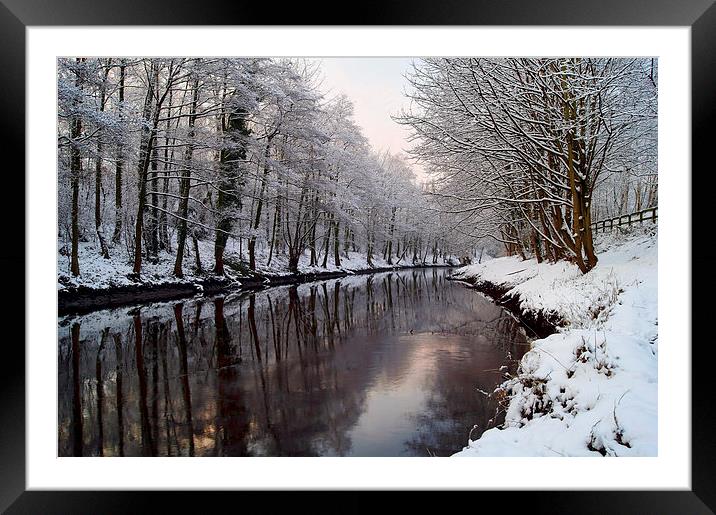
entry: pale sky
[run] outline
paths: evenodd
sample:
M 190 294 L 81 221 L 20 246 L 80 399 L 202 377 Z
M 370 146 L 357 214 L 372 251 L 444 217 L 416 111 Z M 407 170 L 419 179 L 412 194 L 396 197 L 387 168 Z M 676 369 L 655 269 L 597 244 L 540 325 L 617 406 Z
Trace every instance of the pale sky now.
M 385 58 L 360 57 L 356 58 L 326 58 L 318 59 L 321 63 L 321 70 L 324 78 L 322 87 L 329 97 L 343 92 L 353 103 L 356 123 L 360 126 L 376 151 L 389 149 L 392 154 L 401 153 L 410 146 L 407 141 L 408 129 L 392 121 L 391 116 L 399 113 L 400 109 L 409 106 L 403 92 L 407 83 L 404 76 L 411 66 L 412 58 Z M 421 175 L 420 171 L 413 165 L 417 175 Z

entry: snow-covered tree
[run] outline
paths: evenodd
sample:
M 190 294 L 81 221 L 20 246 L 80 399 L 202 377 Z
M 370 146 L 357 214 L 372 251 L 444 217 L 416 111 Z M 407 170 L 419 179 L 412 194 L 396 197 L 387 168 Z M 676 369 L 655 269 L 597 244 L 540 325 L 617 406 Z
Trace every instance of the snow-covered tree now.
M 656 158 L 656 91 L 653 61 L 641 59 L 573 58 L 499 58 L 430 58 L 416 63 L 409 78 L 412 107 L 396 119 L 412 128 L 413 152 L 433 175 L 429 192 L 438 199 L 443 211 L 460 219 L 460 228 L 479 237 L 489 236 L 503 242 L 509 253 L 532 254 L 539 260 L 570 259 L 585 273 L 597 263 L 591 227 L 598 187 L 606 182 L 626 190 L 635 187 L 642 206 L 645 194 L 648 203 L 655 202 Z M 631 181 L 641 173 L 650 181 Z
M 311 60 L 252 58 L 77 58 L 58 61 L 59 120 L 58 127 L 60 198 L 60 237 L 69 259 L 71 275 L 81 275 L 80 245 L 92 248 L 101 256 L 125 260 L 133 265 L 133 279 L 141 279 L 145 263 L 170 263 L 164 273 L 184 278 L 188 266 L 192 274 L 205 274 L 248 273 L 271 269 L 279 259 L 293 272 L 298 271 L 300 261 L 315 267 L 339 266 L 353 252 L 365 253 L 371 263 L 379 256 L 389 264 L 421 263 L 443 254 L 447 244 L 435 217 L 440 216 L 418 184 L 409 164 L 400 157 L 372 149 L 353 117 L 353 106 L 345 95 L 326 99 L 319 86 L 321 69 Z M 200 248 L 213 248 L 213 263 L 202 262 Z

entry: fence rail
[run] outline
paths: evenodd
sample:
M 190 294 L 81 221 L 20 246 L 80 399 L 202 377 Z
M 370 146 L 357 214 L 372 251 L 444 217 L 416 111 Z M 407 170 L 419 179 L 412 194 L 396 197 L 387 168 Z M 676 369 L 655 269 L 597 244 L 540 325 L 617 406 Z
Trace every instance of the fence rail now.
M 592 229 L 598 234 L 600 227 L 604 233 L 605 232 L 614 228 L 639 222 L 641 225 L 645 221 L 657 222 L 658 214 L 658 206 L 649 208 L 629 214 L 623 215 L 609 219 L 598 221 L 591 224 Z

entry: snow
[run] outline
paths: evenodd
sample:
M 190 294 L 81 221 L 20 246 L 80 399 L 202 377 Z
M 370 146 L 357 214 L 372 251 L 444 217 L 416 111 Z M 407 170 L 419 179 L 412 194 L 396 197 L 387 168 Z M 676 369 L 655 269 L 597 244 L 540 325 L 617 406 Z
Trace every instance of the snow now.
M 102 289 L 138 284 L 132 279 L 133 257 L 120 245 L 110 247 L 110 259 L 105 259 L 101 256 L 98 244 L 94 242 L 80 242 L 78 248 L 80 268 L 80 277 L 71 277 L 70 270 L 69 246 L 66 242 L 58 241 L 57 249 L 58 269 L 58 290 L 81 286 L 96 289 Z M 149 284 L 176 283 L 194 283 L 211 276 L 214 260 L 214 241 L 199 240 L 198 244 L 201 261 L 204 273 L 200 274 L 195 271 L 195 256 L 190 248 L 183 262 L 184 279 L 178 279 L 173 274 L 175 255 L 161 250 L 155 263 L 143 258 L 140 283 Z M 310 252 L 306 251 L 299 261 L 298 272 L 304 274 L 313 274 L 331 272 L 345 272 L 349 273 L 377 268 L 386 268 L 410 265 L 412 261 L 404 259 L 399 263 L 388 264 L 381 256 L 374 256 L 372 266 L 368 265 L 366 253 L 348 251 L 348 258 L 342 251 L 340 257 L 341 266 L 336 267 L 331 252 L 326 267 L 310 265 Z M 257 272 L 271 276 L 289 275 L 288 256 L 274 252 L 270 266 L 266 265 L 268 258 L 268 249 L 259 247 L 256 251 Z M 243 262 L 248 272 L 248 255 L 244 244 L 241 259 L 238 242 L 234 239 L 230 239 L 225 250 L 225 269 L 227 277 L 236 281 L 240 284 L 241 276 L 237 271 L 231 269 L 230 263 Z M 427 255 L 425 263 L 417 266 L 432 266 L 432 255 Z M 458 263 L 457 257 L 446 258 L 448 263 Z M 437 261 L 438 266 L 446 263 L 440 256 Z M 177 248 L 174 241 L 172 251 Z M 322 263 L 322 253 L 318 261 Z
M 658 353 L 657 260 L 658 248 L 656 230 L 651 228 L 626 234 L 598 235 L 597 246 L 599 262 L 588 274 L 581 274 L 575 265 L 568 263 L 543 263 L 511 257 L 498 258 L 482 264 L 463 267 L 455 274 L 478 283 L 487 281 L 510 289 L 506 295 L 518 295 L 522 311 L 540 311 L 557 315 L 564 322 L 556 334 L 533 342 L 531 350 L 523 357 L 517 376 L 506 379 L 495 395 L 505 395 L 507 408 L 503 427 L 489 429 L 454 456 L 657 456 L 657 367 Z

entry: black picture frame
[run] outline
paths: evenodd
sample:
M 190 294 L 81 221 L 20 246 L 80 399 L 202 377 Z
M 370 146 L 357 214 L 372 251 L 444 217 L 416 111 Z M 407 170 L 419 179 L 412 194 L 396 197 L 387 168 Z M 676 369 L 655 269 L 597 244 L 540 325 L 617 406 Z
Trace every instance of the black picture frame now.
M 0 508 L 8 513 L 121 513 L 186 511 L 201 512 L 232 502 L 235 510 L 254 505 L 256 495 L 268 495 L 250 492 L 131 492 L 25 491 L 25 366 L 24 331 L 25 309 L 25 275 L 33 272 L 25 267 L 25 196 L 33 193 L 25 189 L 24 167 L 25 113 L 25 73 L 26 27 L 45 25 L 276 25 L 304 23 L 314 25 L 581 25 L 691 26 L 692 134 L 692 170 L 690 179 L 692 183 L 692 242 L 697 242 L 710 230 L 711 206 L 706 195 L 714 191 L 713 151 L 716 120 L 716 6 L 713 0 L 650 1 L 628 0 L 552 0 L 544 3 L 527 0 L 487 1 L 423 0 L 343 4 L 340 11 L 337 2 L 293 3 L 276 10 L 260 2 L 202 0 L 111 1 L 107 0 L 0 0 L 0 97 L 4 190 L 16 192 L 0 201 L 4 212 L 2 233 L 8 243 L 0 253 L 0 271 L 5 271 L 6 321 L 15 321 L 14 334 L 6 327 L 0 376 L 2 399 L 0 431 Z M 710 292 L 714 279 L 706 272 L 716 260 L 708 245 L 692 245 L 692 298 L 673 301 L 692 303 L 692 443 L 692 487 L 691 491 L 487 492 L 452 493 L 438 501 L 443 506 L 496 501 L 503 509 L 515 508 L 534 513 L 714 513 L 716 509 L 716 440 L 714 432 L 713 368 L 708 333 L 696 331 L 711 314 L 709 302 L 699 302 L 699 292 Z M 335 499 L 335 492 L 306 493 L 294 492 L 282 497 L 293 506 L 315 511 L 367 511 L 375 508 L 371 494 L 352 492 L 349 499 Z M 424 491 L 403 496 L 403 510 L 430 506 Z M 533 470 L 522 473 L 540 474 L 537 462 Z M 274 503 L 268 512 L 278 511 Z M 689 341 L 668 343 L 688 345 Z M 693 283 L 697 271 L 699 284 Z

